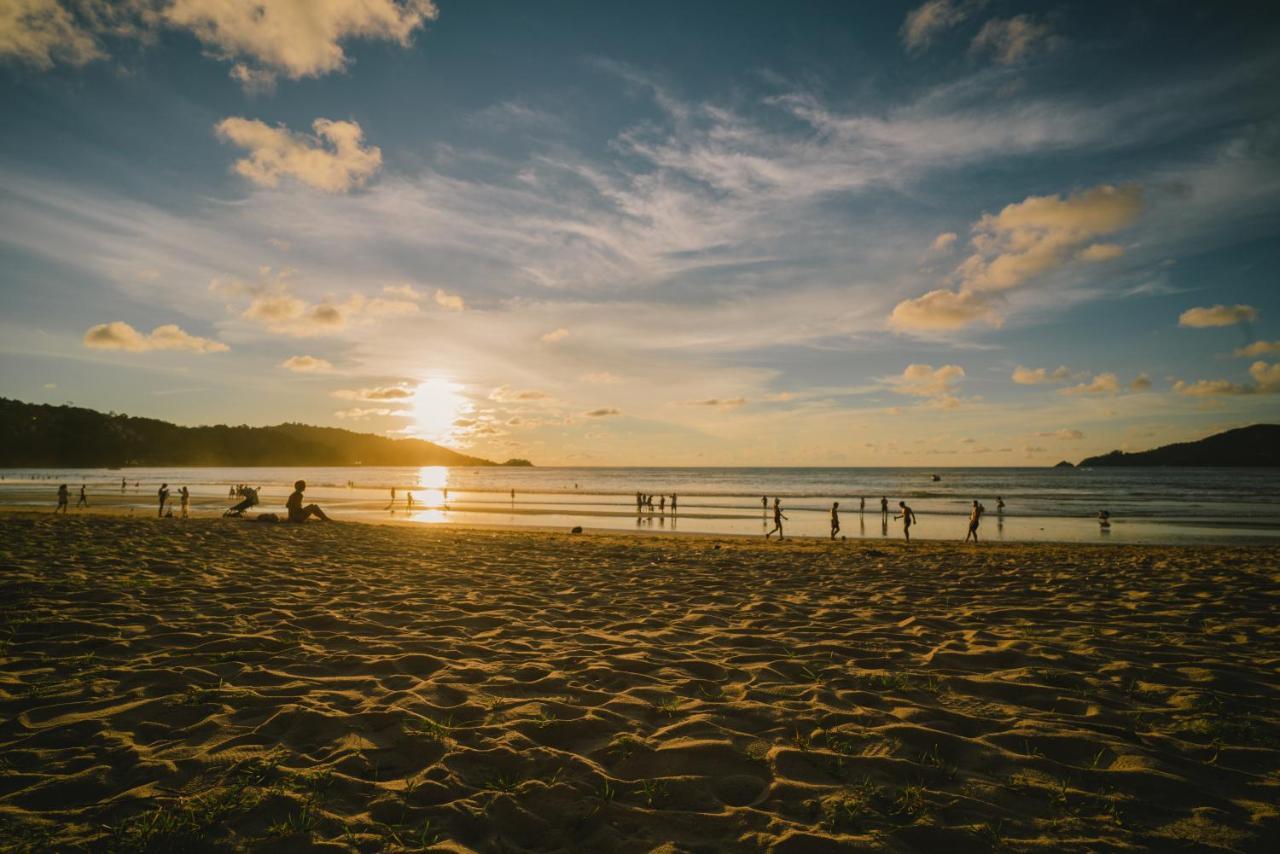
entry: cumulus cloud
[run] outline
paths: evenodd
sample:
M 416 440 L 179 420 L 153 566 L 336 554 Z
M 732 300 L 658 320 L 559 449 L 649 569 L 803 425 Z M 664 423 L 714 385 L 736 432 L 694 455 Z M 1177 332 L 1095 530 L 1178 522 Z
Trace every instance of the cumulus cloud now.
M 1099 394 L 1116 394 L 1119 390 L 1119 380 L 1115 374 L 1109 372 L 1095 375 L 1091 380 L 1071 387 L 1061 389 L 1059 393 L 1066 395 Z
M 1249 394 L 1255 391 L 1253 386 L 1246 384 L 1237 384 L 1225 379 L 1217 380 L 1201 380 L 1191 383 L 1180 380 L 1175 382 L 1173 388 L 1177 393 L 1190 396 L 1213 396 L 1243 394 Z
M 999 64 L 1010 65 L 1020 63 L 1031 56 L 1037 49 L 1046 49 L 1052 45 L 1050 27 L 1026 15 L 1018 15 L 1008 19 L 993 19 L 986 22 L 971 43 L 971 50 L 974 54 L 989 53 Z
M 320 373 L 332 371 L 333 365 L 325 359 L 306 355 L 290 357 L 281 363 L 281 367 L 294 372 L 303 373 Z
M 1258 315 L 1257 310 L 1252 306 L 1240 304 L 1229 306 L 1219 304 L 1209 307 L 1197 307 L 1186 310 L 1179 316 L 1179 326 L 1197 328 L 1222 327 L 1255 321 Z
M 1280 341 L 1269 341 L 1259 340 L 1233 351 L 1233 355 L 1237 357 L 1254 357 L 1276 353 L 1280 353 Z
M 969 11 L 968 5 L 947 0 L 929 0 L 908 13 L 899 31 L 904 45 L 911 52 L 921 52 L 929 48 L 937 36 L 964 20 Z
M 953 391 L 955 384 L 965 376 L 964 368 L 955 364 L 944 365 L 937 368 L 927 364 L 909 364 L 901 375 L 890 380 L 889 385 L 897 393 L 921 397 L 942 398 L 948 395 Z
M 376 146 L 363 146 L 363 131 L 358 123 L 319 118 L 312 123 L 314 134 L 296 133 L 283 126 L 272 127 L 263 122 L 239 117 L 229 117 L 218 123 L 214 129 L 220 138 L 248 151 L 248 156 L 235 161 L 234 171 L 258 185 L 274 187 L 282 177 L 289 177 L 314 188 L 328 192 L 346 192 L 362 185 L 379 170 L 382 160 L 381 150 Z
M 407 400 L 414 396 L 415 390 L 412 386 L 402 385 L 392 386 L 337 390 L 331 393 L 333 397 L 341 399 L 367 401 L 373 402 L 384 401 Z
M 346 68 L 348 59 L 340 42 L 354 38 L 388 40 L 407 46 L 414 31 L 439 14 L 432 0 L 257 0 L 251 3 L 222 0 L 174 0 L 163 13 L 167 24 L 191 31 L 208 49 L 225 59 L 235 62 L 232 73 L 237 79 L 267 81 L 278 72 L 292 79 L 320 75 Z
M 1280 363 L 1269 364 L 1260 360 L 1254 362 L 1249 369 L 1250 375 L 1257 384 L 1257 390 L 1262 393 L 1273 393 L 1280 392 Z
M 899 302 L 892 311 L 889 320 L 890 326 L 903 331 L 934 331 L 959 329 L 981 320 L 993 326 L 1001 325 L 1002 319 L 996 307 L 987 295 L 971 291 L 955 291 L 938 288 L 919 297 Z
M 332 297 L 313 304 L 293 293 L 293 270 L 274 271 L 264 266 L 259 281 L 246 283 L 237 279 L 213 279 L 210 284 L 210 291 L 234 299 L 249 298 L 249 302 L 239 313 L 241 317 L 259 324 L 274 333 L 298 337 L 311 337 L 337 334 L 353 323 L 369 323 L 385 318 L 415 314 L 419 309 L 416 301 L 350 294 L 345 297 Z
M 1069 441 L 1083 439 L 1084 433 L 1076 429 L 1063 428 L 1055 431 L 1037 432 L 1035 435 L 1040 438 L 1054 438 Z
M 1051 382 L 1060 382 L 1069 379 L 1072 375 L 1071 369 L 1066 366 L 1061 366 L 1051 371 L 1045 368 L 1030 369 L 1022 366 L 1017 366 L 1010 377 L 1016 384 L 1029 385 L 1043 384 Z
M 108 349 L 141 352 L 157 350 L 180 350 L 201 353 L 225 352 L 230 348 L 222 342 L 191 335 L 174 324 L 159 325 L 148 334 L 143 334 L 127 323 L 118 321 L 92 326 L 84 335 L 83 342 L 86 347 L 98 349 Z
M 57 0 L 7 0 L 0 4 L 0 57 L 11 59 L 42 70 L 51 68 L 57 61 L 78 67 L 104 55 L 95 37 Z
M 411 285 L 407 284 L 388 285 L 383 287 L 382 291 L 385 295 L 396 298 L 414 301 L 422 299 L 422 294 Z
M 748 402 L 746 398 L 739 397 L 730 399 L 712 398 L 698 400 L 682 401 L 680 405 L 696 406 L 718 408 L 736 408 L 746 404 Z
M 598 408 L 583 413 L 586 417 L 593 418 L 599 418 L 604 417 L 617 416 L 621 414 L 620 410 L 616 408 Z
M 564 328 L 558 328 L 554 330 L 546 333 L 541 336 L 541 341 L 548 343 L 556 343 L 568 337 L 570 333 L 568 329 Z
M 1104 185 L 1068 196 L 1033 196 L 1005 207 L 997 214 L 985 214 L 973 225 L 971 243 L 976 250 L 951 273 L 950 280 L 958 286 L 955 290 L 939 289 L 899 303 L 890 315 L 890 325 L 902 330 L 958 329 L 980 320 L 996 326 L 1002 321 L 993 295 L 1006 292 L 1067 263 L 1098 236 L 1116 232 L 1134 223 L 1141 210 L 1141 190 L 1136 186 Z M 1112 244 L 1093 244 L 1083 252 L 1114 257 L 1119 247 Z
M 1151 389 L 1152 385 L 1152 381 L 1148 375 L 1144 373 L 1139 375 L 1132 380 L 1129 385 L 1130 390 L 1136 392 L 1142 392 Z
M 954 232 L 945 232 L 937 236 L 932 243 L 930 247 L 931 251 L 938 252 L 943 252 L 948 250 L 954 245 L 959 236 Z
M 544 391 L 533 389 L 514 389 L 504 384 L 492 390 L 489 396 L 490 400 L 506 403 L 519 402 L 528 402 L 551 399 L 551 395 Z
M 463 298 L 459 295 L 449 293 L 441 289 L 437 289 L 434 296 L 436 304 L 450 311 L 461 311 L 466 307 Z

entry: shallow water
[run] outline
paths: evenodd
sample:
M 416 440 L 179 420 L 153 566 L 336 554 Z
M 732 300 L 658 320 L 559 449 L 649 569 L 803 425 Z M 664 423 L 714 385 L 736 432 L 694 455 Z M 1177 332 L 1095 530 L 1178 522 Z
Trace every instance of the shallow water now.
M 762 514 L 761 496 L 782 497 L 788 536 L 827 536 L 831 502 L 840 501 L 841 535 L 851 538 L 902 537 L 900 522 L 880 516 L 879 501 L 884 495 L 894 513 L 898 500 L 906 500 L 920 518 L 912 536 L 933 539 L 963 538 L 971 500 L 978 499 L 988 509 L 979 533 L 986 539 L 1168 543 L 1199 542 L 1280 541 L 1280 469 L 1244 469 L 840 468 L 519 468 L 351 467 L 152 468 L 49 470 L 0 470 L 0 505 L 53 504 L 57 483 L 69 483 L 74 504 L 80 483 L 87 485 L 91 503 L 127 504 L 140 511 L 153 509 L 159 483 L 189 487 L 197 514 L 229 506 L 228 486 L 239 482 L 262 488 L 262 503 L 254 512 L 279 511 L 295 480 L 308 481 L 307 496 L 342 517 L 515 526 L 525 525 L 760 535 L 772 527 L 771 515 Z M 636 513 L 635 492 L 655 493 L 655 510 Z M 1111 529 L 1101 529 L 1095 518 L 1101 508 L 1112 513 Z M 658 492 L 668 496 L 666 512 L 658 512 Z M 678 514 L 671 514 L 670 495 L 678 495 Z M 415 508 L 405 508 L 406 492 L 413 492 Z M 997 513 L 997 496 L 1007 504 L 1002 515 Z M 391 487 L 397 488 L 397 502 L 389 507 Z

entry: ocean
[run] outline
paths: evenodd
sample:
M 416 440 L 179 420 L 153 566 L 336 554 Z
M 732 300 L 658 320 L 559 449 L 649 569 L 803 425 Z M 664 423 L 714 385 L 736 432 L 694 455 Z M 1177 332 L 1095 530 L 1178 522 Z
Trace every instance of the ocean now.
M 139 512 L 155 510 L 155 491 L 162 482 L 190 488 L 196 515 L 210 515 L 235 502 L 227 496 L 232 483 L 261 487 L 262 503 L 253 512 L 280 511 L 295 479 L 308 481 L 307 497 L 339 518 L 566 528 L 571 527 L 720 534 L 761 534 L 772 527 L 772 513 L 762 512 L 761 498 L 781 497 L 787 536 L 828 536 L 831 503 L 839 501 L 842 537 L 871 539 L 902 537 L 900 524 L 891 517 L 904 500 L 919 517 L 911 535 L 925 539 L 964 539 L 971 500 L 977 499 L 987 508 L 979 536 L 988 540 L 1172 543 L 1195 542 L 1280 542 L 1280 469 L 824 468 L 354 467 L 167 468 L 0 470 L 0 505 L 53 507 L 58 483 L 70 485 L 74 505 L 80 484 L 86 485 L 91 504 L 127 505 Z M 654 510 L 637 512 L 635 492 L 654 494 Z M 1110 512 L 1110 528 L 1101 527 L 1096 517 L 1101 509 Z M 890 503 L 891 515 L 884 519 L 879 510 L 882 496 Z M 667 496 L 666 513 L 658 510 L 659 495 Z M 670 510 L 672 494 L 678 497 L 676 514 Z M 398 490 L 395 505 L 390 502 L 390 489 Z M 405 506 L 410 491 L 416 504 Z

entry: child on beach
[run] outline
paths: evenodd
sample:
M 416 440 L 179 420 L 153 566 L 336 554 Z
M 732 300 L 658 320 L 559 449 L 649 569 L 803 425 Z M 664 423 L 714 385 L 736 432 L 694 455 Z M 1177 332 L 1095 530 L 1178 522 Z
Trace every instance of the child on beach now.
M 831 509 L 831 516 L 830 520 L 831 524 L 831 531 L 830 536 L 833 541 L 840 530 L 840 523 L 838 514 L 839 502 L 834 502 Z
M 913 511 L 903 501 L 899 501 L 898 506 L 902 509 L 900 513 L 894 516 L 895 519 L 903 518 L 904 528 L 904 537 L 909 543 L 910 537 L 909 530 L 911 526 L 916 520 Z
M 782 522 L 788 518 L 782 512 L 780 502 L 780 498 L 775 497 L 773 510 L 774 514 L 774 529 L 766 533 L 766 540 L 775 532 L 778 533 L 780 541 L 784 539 Z

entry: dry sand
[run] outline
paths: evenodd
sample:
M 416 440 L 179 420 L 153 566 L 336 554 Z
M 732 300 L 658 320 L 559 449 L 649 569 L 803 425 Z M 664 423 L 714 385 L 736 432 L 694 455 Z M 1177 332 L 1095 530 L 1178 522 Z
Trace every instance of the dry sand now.
M 121 849 L 294 848 L 630 851 L 1021 850 L 1273 850 L 1280 833 L 1280 658 L 1276 549 L 1252 547 L 1183 548 L 773 542 L 398 528 L 352 524 L 293 526 L 217 520 L 157 520 L 0 514 L 0 847 Z

